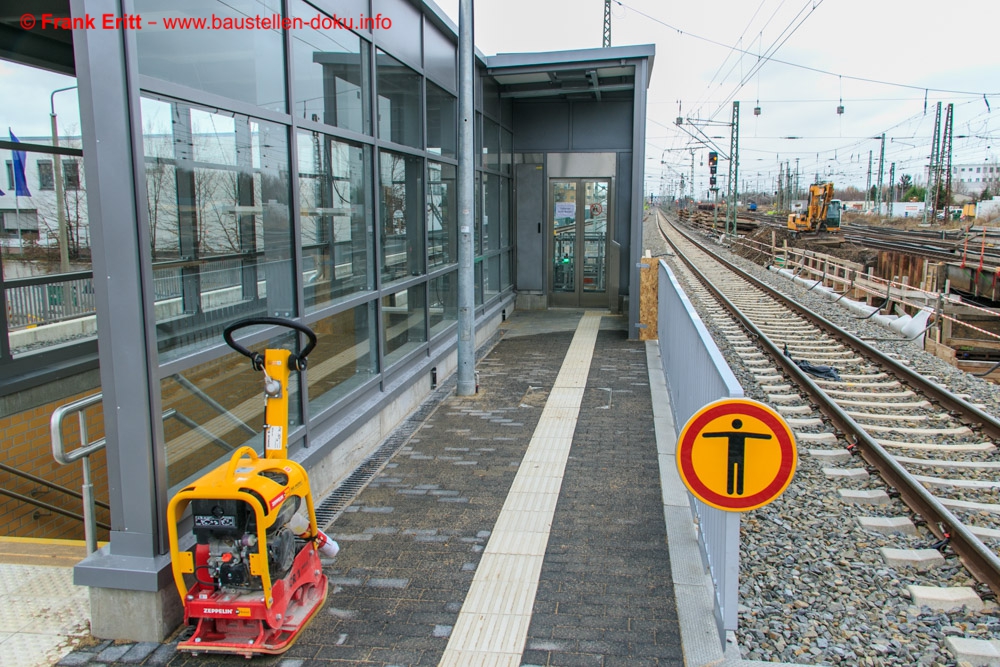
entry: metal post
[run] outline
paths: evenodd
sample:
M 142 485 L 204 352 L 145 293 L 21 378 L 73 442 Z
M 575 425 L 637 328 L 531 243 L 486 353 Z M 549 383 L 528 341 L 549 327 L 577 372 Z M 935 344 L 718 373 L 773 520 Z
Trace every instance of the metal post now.
M 88 554 L 94 553 L 97 549 L 94 494 L 90 467 L 89 456 L 82 456 L 82 482 L 83 512 L 86 548 Z M 79 410 L 78 417 L 81 447 L 85 448 L 90 444 L 86 421 L 86 415 L 85 410 Z
M 611 45 L 611 0 L 605 0 L 604 15 L 603 27 L 602 48 L 609 48 Z
M 460 118 L 458 184 L 459 232 L 458 255 L 459 262 L 458 279 L 458 343 L 457 394 L 461 396 L 473 395 L 476 391 L 474 321 L 475 316 L 474 269 L 474 186 L 475 170 L 474 121 L 474 89 L 473 0 L 459 0 L 459 110 Z
M 869 154 L 867 177 L 867 183 L 865 191 L 865 196 L 863 208 L 867 211 L 871 190 L 872 182 L 873 153 L 870 149 Z
M 939 101 L 936 106 L 936 113 L 932 141 L 930 159 L 928 164 L 927 179 L 927 186 L 925 192 L 925 205 L 923 215 L 923 223 L 927 224 L 929 218 L 931 222 L 935 222 L 936 207 L 937 203 L 936 192 L 937 184 L 935 178 L 938 173 L 939 150 L 941 114 L 942 107 Z
M 58 241 L 60 262 L 60 273 L 65 274 L 70 272 L 67 222 L 66 218 L 64 176 L 62 166 L 62 157 L 58 154 L 53 154 L 53 172 L 56 197 Z M 59 148 L 59 139 L 57 117 L 54 107 L 54 95 L 59 92 L 75 89 L 76 85 L 55 90 L 50 95 L 50 117 L 52 144 L 54 148 Z M 72 288 L 68 282 L 64 282 L 61 289 L 61 316 L 66 317 L 72 304 Z
M 884 171 L 885 147 L 885 133 L 882 133 L 881 138 L 880 159 L 879 157 L 877 176 L 877 185 L 874 199 L 876 216 L 881 216 L 882 191 Z
M 887 210 L 886 217 L 892 217 L 893 213 L 893 204 L 895 201 L 896 196 L 895 185 L 895 162 L 890 163 L 889 178 L 889 186 L 887 196 Z
M 737 230 L 738 171 L 739 119 L 739 102 L 734 100 L 733 105 L 731 127 L 731 138 L 728 191 L 729 199 L 727 203 L 727 233 L 736 236 Z M 731 233 L 730 230 L 730 218 L 731 220 Z

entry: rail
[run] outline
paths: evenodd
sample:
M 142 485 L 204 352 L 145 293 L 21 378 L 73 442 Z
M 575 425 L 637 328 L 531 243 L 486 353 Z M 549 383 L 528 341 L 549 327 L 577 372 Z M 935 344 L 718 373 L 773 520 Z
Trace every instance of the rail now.
M 941 539 L 949 539 L 954 550 L 977 579 L 987 584 L 995 594 L 1000 595 L 1000 559 L 893 457 L 791 360 L 752 322 L 678 249 L 673 247 L 678 256 L 717 299 L 768 351 L 789 377 L 793 378 L 811 399 L 830 419 L 832 423 L 858 450 L 865 460 L 876 468 L 884 479 L 897 490 L 908 505 L 926 520 L 928 529 Z M 875 360 L 905 382 L 971 424 L 977 425 L 992 438 L 1000 437 L 1000 420 L 978 408 L 895 360 L 882 354 L 866 343 L 757 279 L 704 247 L 683 230 L 677 229 L 680 233 L 733 272 L 870 359 Z

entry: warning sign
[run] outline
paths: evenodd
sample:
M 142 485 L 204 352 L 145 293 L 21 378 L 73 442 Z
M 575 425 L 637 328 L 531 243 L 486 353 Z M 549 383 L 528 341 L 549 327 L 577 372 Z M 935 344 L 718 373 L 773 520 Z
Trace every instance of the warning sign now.
M 790 428 L 780 415 L 767 405 L 748 399 L 721 399 L 702 408 L 685 425 L 678 440 L 676 460 L 681 478 L 693 495 L 711 506 L 728 511 L 746 511 L 758 508 L 774 500 L 786 489 L 794 474 L 797 458 L 794 436 Z

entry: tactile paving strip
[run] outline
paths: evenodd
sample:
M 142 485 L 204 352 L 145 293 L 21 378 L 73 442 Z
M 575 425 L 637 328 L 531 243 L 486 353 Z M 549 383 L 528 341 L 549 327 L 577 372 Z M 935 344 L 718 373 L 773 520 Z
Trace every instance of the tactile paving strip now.
M 497 521 L 440 663 L 443 667 L 473 664 L 518 665 L 524 648 L 551 524 L 569 451 L 602 317 L 597 313 L 586 313 L 580 322 L 503 508 Z M 525 532 L 519 528 L 528 524 L 544 529 L 540 532 Z M 552 481 L 539 484 L 538 476 Z

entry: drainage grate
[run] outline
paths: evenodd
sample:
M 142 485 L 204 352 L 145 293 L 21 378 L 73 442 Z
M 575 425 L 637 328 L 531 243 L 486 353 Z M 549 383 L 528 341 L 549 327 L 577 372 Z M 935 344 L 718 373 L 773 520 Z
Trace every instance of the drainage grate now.
M 364 461 L 335 489 L 316 506 L 315 511 L 317 525 L 325 531 L 353 501 L 358 495 L 410 438 L 420 425 L 429 417 L 445 398 L 453 392 L 457 384 L 457 373 L 452 373 L 451 377 L 430 394 L 427 399 L 392 432 L 372 455 Z M 477 352 L 477 362 L 485 357 L 499 341 L 502 336 L 502 332 L 496 332 Z

